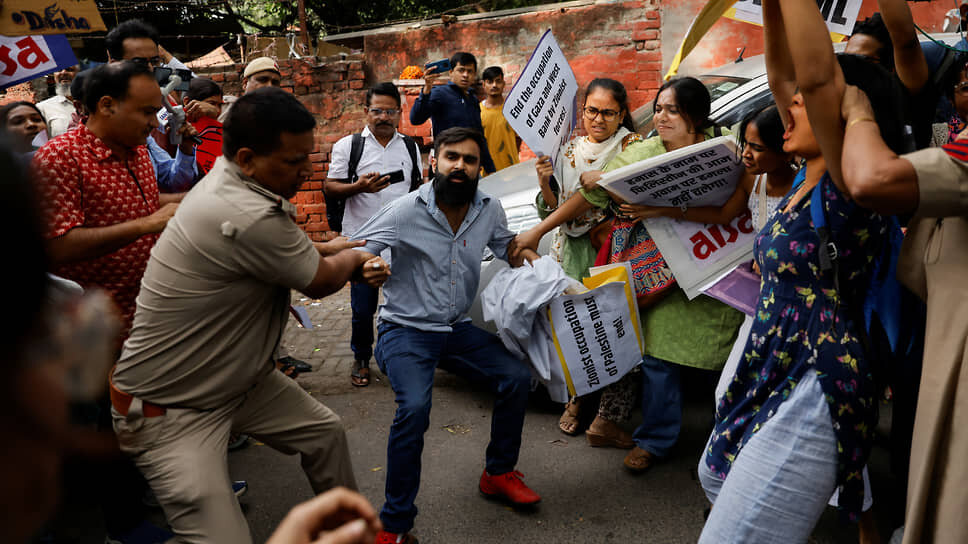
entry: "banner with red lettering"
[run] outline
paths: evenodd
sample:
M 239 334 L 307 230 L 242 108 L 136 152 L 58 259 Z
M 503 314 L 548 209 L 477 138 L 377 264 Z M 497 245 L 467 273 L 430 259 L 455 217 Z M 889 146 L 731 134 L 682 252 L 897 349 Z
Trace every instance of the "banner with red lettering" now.
M 608 173 L 599 181 L 599 185 L 622 200 L 635 204 L 683 208 L 706 206 L 720 206 L 726 202 L 734 192 L 744 169 L 737 156 L 735 142 L 731 136 L 721 136 L 629 165 Z M 646 226 L 680 286 L 690 299 L 695 298 L 707 283 L 743 262 L 751 259 L 754 231 L 749 211 L 725 225 L 706 225 L 663 217 L 646 220 Z
M 65 35 L 33 35 L 31 36 L 0 36 L 0 89 L 39 77 L 77 64 L 77 60 Z

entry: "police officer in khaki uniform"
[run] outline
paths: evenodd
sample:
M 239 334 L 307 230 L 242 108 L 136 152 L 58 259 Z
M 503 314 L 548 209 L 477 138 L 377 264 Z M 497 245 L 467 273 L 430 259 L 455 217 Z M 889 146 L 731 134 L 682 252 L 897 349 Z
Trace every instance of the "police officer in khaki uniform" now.
M 927 312 L 924 356 L 911 456 L 903 543 L 934 542 L 968 542 L 968 524 L 964 520 L 968 507 L 968 467 L 962 459 L 968 450 L 968 386 L 968 288 L 965 279 L 968 267 L 968 130 L 942 148 L 929 148 L 896 157 L 883 143 L 867 98 L 857 88 L 848 87 L 842 107 L 846 125 L 842 170 L 852 197 L 861 205 L 889 214 L 913 213 L 898 264 L 898 278 L 926 302 Z
M 274 87 L 248 93 L 236 102 L 224 126 L 224 157 L 220 157 L 209 174 L 190 192 L 153 249 L 139 293 L 133 329 L 112 376 L 111 392 L 115 428 L 122 450 L 132 457 L 150 484 L 180 542 L 248 544 L 251 540 L 245 519 L 230 486 L 225 454 L 230 432 L 246 432 L 285 454 L 300 453 L 302 466 L 316 494 L 336 486 L 356 487 L 341 419 L 274 368 L 271 358 L 285 325 L 291 288 L 317 299 L 341 289 L 350 278 L 380 286 L 387 273 L 386 262 L 363 251 L 340 251 L 360 243 L 313 243 L 294 221 L 295 207 L 288 201 L 312 173 L 309 156 L 313 149 L 314 118 L 291 94 Z

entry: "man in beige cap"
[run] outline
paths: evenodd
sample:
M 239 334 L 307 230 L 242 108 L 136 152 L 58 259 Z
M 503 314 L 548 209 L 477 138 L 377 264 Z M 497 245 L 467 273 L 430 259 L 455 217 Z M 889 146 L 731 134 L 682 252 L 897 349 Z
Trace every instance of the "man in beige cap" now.
M 249 62 L 244 70 L 242 82 L 243 94 L 251 92 L 259 88 L 272 86 L 278 88 L 281 84 L 281 72 L 276 61 L 269 57 L 259 57 Z M 232 104 L 237 98 L 233 96 L 225 96 L 223 99 L 224 103 L 222 111 L 218 118 L 220 122 L 224 123 Z

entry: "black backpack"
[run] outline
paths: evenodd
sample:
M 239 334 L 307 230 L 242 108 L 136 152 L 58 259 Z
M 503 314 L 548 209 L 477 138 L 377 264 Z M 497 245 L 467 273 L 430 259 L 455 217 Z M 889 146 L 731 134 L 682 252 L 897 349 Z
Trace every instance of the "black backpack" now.
M 342 232 L 342 222 L 345 209 L 345 199 L 332 197 L 324 192 L 327 219 L 331 231 Z M 365 140 L 360 132 L 352 135 L 350 156 L 348 163 L 348 177 L 345 183 L 354 183 L 358 178 L 356 170 L 362 155 Z M 402 135 L 410 157 L 412 165 L 410 191 L 416 190 L 422 183 L 422 173 L 419 168 L 417 157 L 418 152 L 416 143 L 410 136 Z

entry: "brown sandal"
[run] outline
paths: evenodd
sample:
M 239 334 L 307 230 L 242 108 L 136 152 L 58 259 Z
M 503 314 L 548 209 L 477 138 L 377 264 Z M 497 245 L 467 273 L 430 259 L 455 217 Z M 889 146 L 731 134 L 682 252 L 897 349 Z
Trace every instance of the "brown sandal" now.
M 623 463 L 625 467 L 630 471 L 634 473 L 641 473 L 649 469 L 656 459 L 653 454 L 637 446 L 625 456 Z
M 571 436 L 577 436 L 580 432 L 580 421 L 579 417 L 580 411 L 580 403 L 577 398 L 573 398 L 566 404 L 565 409 L 558 423 L 559 429 L 564 433 Z
M 589 444 L 593 447 L 612 447 L 620 449 L 631 449 L 635 446 L 635 442 L 630 434 L 615 423 L 598 415 L 586 431 L 586 438 Z
M 352 373 L 351 374 L 351 381 L 354 386 L 359 387 L 365 387 L 369 385 L 370 370 L 367 362 L 366 364 L 360 361 L 355 361 Z

